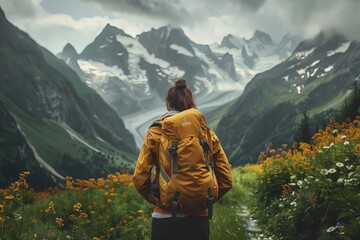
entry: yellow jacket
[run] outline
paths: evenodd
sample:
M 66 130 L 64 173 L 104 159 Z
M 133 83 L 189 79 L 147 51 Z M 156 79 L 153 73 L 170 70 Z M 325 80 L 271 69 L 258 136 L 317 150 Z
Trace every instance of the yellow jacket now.
M 159 148 L 160 141 L 161 135 L 162 137 L 161 127 L 150 127 L 144 140 L 142 148 L 139 154 L 133 178 L 133 182 L 136 189 L 143 197 L 145 199 L 151 203 L 156 205 L 157 203 L 156 199 L 150 193 L 150 189 L 153 167 L 158 167 L 156 159 L 158 155 L 157 152 Z M 216 134 L 209 128 L 208 130 L 211 137 L 211 152 L 210 157 L 214 165 L 214 170 L 218 186 L 218 194 L 217 201 L 227 192 L 232 188 L 232 183 L 231 168 L 225 153 Z M 161 121 L 172 114 L 167 114 L 159 120 Z M 169 211 L 158 211 L 161 212 L 166 213 Z

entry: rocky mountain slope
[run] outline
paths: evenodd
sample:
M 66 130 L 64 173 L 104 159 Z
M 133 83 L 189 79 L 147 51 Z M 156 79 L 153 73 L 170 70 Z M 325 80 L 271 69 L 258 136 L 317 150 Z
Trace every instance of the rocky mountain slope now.
M 276 44 L 268 34 L 256 30 L 254 36 L 249 40 L 230 35 L 225 37 L 221 46 L 217 44 L 207 45 L 195 43 L 180 29 L 168 25 L 142 33 L 135 37 L 130 36 L 122 30 L 108 24 L 96 38 L 78 55 L 70 44 L 66 45 L 63 52 L 57 55 L 76 71 L 83 81 L 100 94 L 106 102 L 114 108 L 117 113 L 124 117 L 126 126 L 136 138 L 137 145 L 140 147 L 147 128 L 156 116 L 165 110 L 164 98 L 169 87 L 176 79 L 185 78 L 193 91 L 199 108 L 209 114 L 226 103 L 240 96 L 245 86 L 254 75 L 272 67 L 281 61 L 280 54 L 287 55 L 293 46 L 284 40 L 281 45 Z M 295 39 L 288 35 L 286 39 Z
M 256 162 L 260 151 L 266 150 L 269 141 L 279 148 L 284 143 L 291 144 L 301 120 L 303 112 L 307 112 L 313 128 L 328 120 L 344 103 L 346 97 L 351 91 L 355 81 L 360 79 L 360 43 L 355 41 L 351 42 L 341 35 L 320 33 L 316 38 L 303 41 L 299 44 L 291 56 L 283 62 L 269 70 L 255 76 L 246 87 L 242 95 L 230 108 L 224 115 L 217 129 L 225 149 L 228 153 L 233 164 L 237 165 Z
M 51 185 L 50 176 L 54 181 L 58 181 L 69 175 L 76 177 L 89 177 L 100 176 L 100 171 L 127 170 L 133 168 L 136 151 L 136 147 L 133 136 L 125 129 L 123 121 L 118 116 L 95 91 L 82 82 L 78 76 L 69 66 L 35 42 L 25 33 L 21 31 L 8 22 L 2 10 L 0 10 L 0 93 L 1 119 L 3 131 L 0 131 L 1 152 L 0 157 L 0 179 L 8 179 L 0 182 L 3 186 L 19 173 L 20 169 L 33 171 L 32 176 L 44 177 L 43 185 Z

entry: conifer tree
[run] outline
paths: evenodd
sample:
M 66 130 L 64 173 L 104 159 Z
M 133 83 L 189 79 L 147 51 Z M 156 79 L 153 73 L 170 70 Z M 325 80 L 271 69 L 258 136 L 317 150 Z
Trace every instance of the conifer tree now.
M 309 118 L 306 111 L 305 111 L 301 114 L 303 115 L 303 119 L 301 120 L 297 135 L 295 137 L 295 141 L 300 142 L 311 143 L 312 139 L 312 135 L 310 132 L 310 127 Z

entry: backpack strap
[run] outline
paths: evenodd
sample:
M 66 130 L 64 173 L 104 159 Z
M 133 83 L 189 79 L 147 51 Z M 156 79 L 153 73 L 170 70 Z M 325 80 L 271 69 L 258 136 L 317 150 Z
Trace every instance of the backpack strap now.
M 170 148 L 169 149 L 169 153 L 170 161 L 172 161 L 172 173 L 177 174 L 179 169 L 178 164 L 178 160 L 176 152 L 177 150 L 177 146 L 178 142 L 176 141 L 172 141 L 172 144 Z
M 204 137 L 201 137 L 200 139 L 200 143 L 202 147 L 204 152 L 206 165 L 208 170 L 210 171 L 209 153 L 210 152 L 211 152 L 210 146 L 209 146 Z
M 214 131 L 209 127 L 207 127 L 207 137 L 209 140 L 209 145 L 210 149 L 213 149 L 212 134 L 211 132 Z M 215 174 L 215 171 L 214 171 L 216 159 L 216 155 L 215 157 L 212 153 L 211 158 L 211 160 L 210 165 L 212 169 L 212 175 L 214 178 Z
M 162 122 L 158 120 L 157 120 L 153 122 L 149 128 L 151 128 L 157 126 L 162 127 Z

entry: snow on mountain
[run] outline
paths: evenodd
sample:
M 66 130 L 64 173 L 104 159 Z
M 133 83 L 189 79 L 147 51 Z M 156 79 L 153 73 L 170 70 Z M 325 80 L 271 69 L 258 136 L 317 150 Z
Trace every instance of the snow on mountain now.
M 350 45 L 350 42 L 343 42 L 345 43 L 341 43 L 337 49 L 328 51 L 327 54 L 327 56 L 332 56 L 338 53 L 342 53 L 346 52 Z
M 186 56 L 193 57 L 195 56 L 186 49 L 180 46 L 175 44 L 171 44 L 170 47 L 172 49 L 176 51 L 180 54 L 182 54 Z
M 296 59 L 298 60 L 302 60 L 307 58 L 315 49 L 315 47 L 308 50 L 300 51 L 295 51 L 290 58 L 290 60 Z
M 248 45 L 258 56 L 262 56 L 263 57 L 271 55 L 274 51 L 276 47 L 276 46 L 273 41 L 269 34 L 263 32 L 258 30 L 256 30 L 252 37 L 252 38 L 247 41 Z
M 288 33 L 288 34 L 285 35 L 277 46 L 275 50 L 274 49 L 274 54 L 279 56 L 281 60 L 284 60 L 291 55 L 294 50 L 299 43 L 301 39 L 298 36 L 294 36 Z
M 210 45 L 210 47 L 216 56 L 220 59 L 223 55 L 227 53 L 232 55 L 234 59 L 235 69 L 237 76 L 238 74 L 239 81 L 242 85 L 246 85 L 256 74 L 270 69 L 291 55 L 293 51 L 299 42 L 299 38 L 286 34 L 280 42 L 279 44 L 274 43 L 270 35 L 261 31 L 256 30 L 251 38 L 247 39 L 230 34 L 224 37 L 220 45 L 216 43 Z
M 168 89 L 175 79 L 184 78 L 188 81 L 189 88 L 193 89 L 197 102 L 210 109 L 240 96 L 245 86 L 255 74 L 269 69 L 281 61 L 277 54 L 271 54 L 276 46 L 269 35 L 260 31 L 256 31 L 251 39 L 247 40 L 230 34 L 224 38 L 222 44 L 205 45 L 197 44 L 187 37 L 182 29 L 168 26 L 142 33 L 135 38 L 127 34 L 122 30 L 108 24 L 92 43 L 87 46 L 82 53 L 72 57 L 79 66 L 80 75 L 87 84 L 98 92 L 122 117 L 126 117 L 125 123 L 136 136 L 138 145 L 147 122 L 154 120 L 142 117 L 142 122 L 135 126 L 134 118 L 139 117 L 141 112 L 147 109 L 152 109 L 157 112 L 164 108 L 164 99 Z M 67 57 L 64 51 L 61 55 L 65 62 Z
M 328 118 L 335 115 L 343 107 L 346 97 L 354 87 L 354 82 L 360 80 L 360 43 L 356 41 L 349 42 L 344 36 L 332 33 L 320 33 L 316 37 L 300 42 L 292 54 L 279 64 L 255 76 L 248 84 L 240 98 L 228 108 L 217 128 L 217 134 L 221 138 L 226 151 L 232 153 L 228 159 L 233 165 L 244 164 L 257 161 L 259 152 L 266 151 L 266 147 L 269 140 L 277 147 L 284 143 L 291 144 L 296 134 L 298 124 L 305 109 L 311 118 L 311 128 L 316 127 L 323 122 L 324 117 Z
M 232 34 L 228 34 L 228 35 L 224 37 L 220 45 L 220 47 L 225 48 L 235 48 L 240 49 L 244 46 L 247 45 L 247 40 L 244 38 L 242 38 Z

